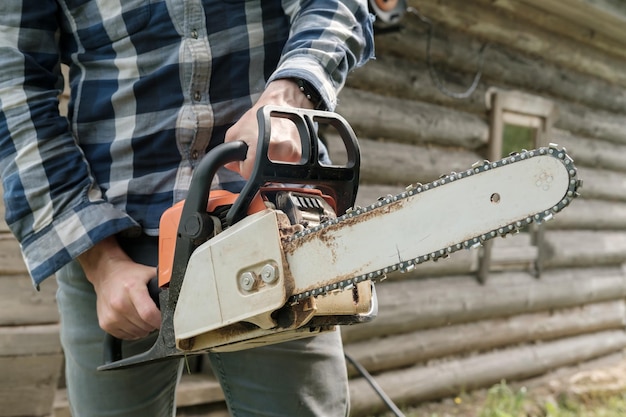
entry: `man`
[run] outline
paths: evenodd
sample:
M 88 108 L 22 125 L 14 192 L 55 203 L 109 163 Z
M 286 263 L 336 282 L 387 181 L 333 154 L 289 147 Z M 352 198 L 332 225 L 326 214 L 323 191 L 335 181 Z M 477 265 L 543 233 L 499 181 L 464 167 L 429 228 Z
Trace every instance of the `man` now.
M 158 221 L 163 211 L 184 197 L 194 168 L 205 153 L 221 141 L 244 140 L 250 145 L 247 160 L 219 172 L 217 186 L 237 190 L 252 170 L 257 133 L 255 109 L 267 104 L 332 110 L 349 70 L 366 62 L 373 54 L 371 20 L 364 1 L 124 0 L 3 0 L 0 6 L 0 106 L 0 157 L 7 222 L 20 242 L 24 257 L 36 286 L 56 272 L 69 397 L 73 416 L 171 416 L 175 411 L 174 392 L 181 365 L 176 360 L 121 371 L 97 373 L 102 357 L 102 338 L 105 331 L 127 341 L 128 355 L 147 349 L 160 325 L 160 313 L 148 295 L 146 284 L 155 274 Z M 339 334 L 333 334 L 235 353 L 210 355 L 212 366 L 222 385 L 232 416 L 265 415 L 279 416 L 347 415 L 347 384 Z M 299 161 L 300 145 L 284 122 L 275 128 L 269 157 L 285 161 Z M 57 99 L 62 83 L 59 66 L 62 61 L 70 66 L 71 97 L 67 119 L 59 115 Z

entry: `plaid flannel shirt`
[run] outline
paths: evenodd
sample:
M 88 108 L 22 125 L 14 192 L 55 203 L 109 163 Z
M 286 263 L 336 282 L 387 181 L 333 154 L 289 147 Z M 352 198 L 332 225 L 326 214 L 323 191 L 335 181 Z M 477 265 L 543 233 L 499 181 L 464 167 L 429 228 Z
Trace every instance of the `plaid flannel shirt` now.
M 348 72 L 367 61 L 374 54 L 371 20 L 365 1 L 238 0 L 3 0 L 0 6 L 0 170 L 3 183 L 7 223 L 20 242 L 24 259 L 36 285 L 100 240 L 120 232 L 138 231 L 157 236 L 160 214 L 175 202 L 184 198 L 194 166 L 211 147 L 223 141 L 225 131 L 256 101 L 268 82 L 280 78 L 297 77 L 307 80 L 317 89 L 329 109 L 333 109 Z M 58 113 L 58 97 L 63 85 L 60 62 L 70 65 L 71 100 L 67 119 Z M 239 181 L 243 179 L 223 177 L 222 182 Z

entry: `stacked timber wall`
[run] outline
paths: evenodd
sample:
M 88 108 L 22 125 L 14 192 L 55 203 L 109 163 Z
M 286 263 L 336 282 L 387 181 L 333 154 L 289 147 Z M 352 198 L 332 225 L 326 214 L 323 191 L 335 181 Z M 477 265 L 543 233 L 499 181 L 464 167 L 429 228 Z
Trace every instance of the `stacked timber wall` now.
M 626 77 L 626 52 L 622 47 L 626 34 L 611 28 L 626 27 L 626 9 L 595 7 L 615 3 L 607 0 L 422 0 L 408 2 L 434 23 L 431 59 L 447 90 L 465 91 L 478 68 L 481 47 L 486 44 L 480 82 L 467 100 L 448 97 L 432 82 L 426 60 L 427 28 L 410 13 L 403 17 L 399 29 L 376 34 L 377 59 L 353 74 L 341 95 L 338 111 L 347 118 L 357 132 L 362 150 L 362 183 L 357 202 L 364 206 L 382 195 L 398 193 L 409 183 L 434 181 L 440 174 L 461 170 L 487 157 L 490 124 L 487 93 L 493 89 L 514 90 L 550 101 L 558 111 L 549 140 L 567 148 L 575 160 L 584 183 L 583 196 L 545 226 L 544 269 L 539 279 L 531 273 L 526 253 L 534 254 L 527 233 L 500 240 L 494 247 L 494 262 L 483 284 L 477 279 L 480 251 L 464 251 L 438 263 L 424 264 L 406 274 L 392 274 L 378 287 L 379 317 L 371 323 L 343 328 L 346 351 L 373 373 L 381 386 L 396 402 L 409 404 L 443 397 L 506 380 L 521 380 L 577 364 L 620 358 L 626 343 L 624 327 L 626 316 Z M 0 368 L 6 376 L 0 383 L 0 416 L 48 414 L 61 360 L 52 281 L 39 293 L 32 291 L 15 242 L 0 222 Z M 223 394 L 201 362 L 195 375 L 185 375 L 178 396 L 181 415 L 188 408 L 212 416 L 225 416 Z M 352 416 L 365 416 L 384 407 L 363 379 L 351 368 Z M 70 415 L 61 390 L 53 413 L 58 417 Z
M 473 250 L 452 255 L 450 259 L 418 266 L 412 272 L 391 274 L 378 288 L 380 316 L 371 323 L 343 328 L 346 351 L 377 377 L 377 381 L 395 401 L 408 404 L 457 394 L 463 390 L 488 386 L 503 380 L 523 380 L 560 368 L 603 358 L 618 358 L 626 345 L 625 321 L 626 269 L 626 85 L 626 56 L 615 40 L 600 33 L 594 40 L 587 28 L 533 7 L 533 1 L 424 0 L 408 2 L 434 23 L 431 51 L 432 64 L 446 90 L 464 92 L 478 69 L 480 49 L 486 43 L 481 78 L 474 93 L 462 100 L 446 96 L 432 81 L 426 61 L 427 27 L 411 13 L 404 16 L 398 30 L 377 33 L 377 59 L 354 73 L 342 95 L 338 111 L 348 119 L 358 135 L 362 149 L 362 181 L 357 203 L 367 205 L 381 195 L 398 194 L 409 183 L 434 181 L 441 174 L 462 170 L 489 156 L 489 91 L 519 91 L 526 96 L 538 96 L 553 103 L 558 112 L 549 140 L 567 148 L 579 168 L 579 175 L 583 180 L 582 197 L 544 226 L 543 271 L 538 279 L 527 262 L 505 262 L 523 256 L 532 246 L 527 233 L 494 242 L 492 268 L 483 284 L 477 278 L 481 251 Z M 383 409 L 382 402 L 373 394 L 367 383 L 352 371 L 351 390 L 354 416 L 363 415 Z
M 10 233 L 5 222 L 0 220 L 0 367 L 2 378 L 0 378 L 0 416 L 49 416 L 52 408 L 63 360 L 59 337 L 58 317 L 54 294 L 56 287 L 53 281 L 42 286 L 40 293 L 34 290 L 19 251 L 19 246 Z M 4 218 L 4 210 L 0 204 L 0 218 Z

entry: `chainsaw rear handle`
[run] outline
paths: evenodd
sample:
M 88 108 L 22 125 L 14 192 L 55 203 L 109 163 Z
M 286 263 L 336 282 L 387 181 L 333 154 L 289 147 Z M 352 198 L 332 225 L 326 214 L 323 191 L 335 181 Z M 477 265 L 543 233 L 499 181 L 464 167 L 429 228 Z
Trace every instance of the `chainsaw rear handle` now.
M 104 348 L 103 352 L 105 364 L 109 364 L 122 359 L 123 358 L 122 347 L 122 342 L 123 341 L 106 332 L 104 340 Z M 155 303 L 158 308 L 160 308 L 159 296 L 161 289 L 158 284 L 158 277 L 154 277 L 149 281 L 147 286 L 150 297 Z
M 209 196 L 210 185 L 219 168 L 230 162 L 241 161 L 245 159 L 248 147 L 242 140 L 226 144 L 222 144 L 213 149 L 200 163 L 194 172 L 191 182 L 189 195 L 185 201 L 178 230 L 172 276 L 168 289 L 164 291 L 159 286 L 157 276 L 148 282 L 148 290 L 156 305 L 160 308 L 162 316 L 162 325 L 156 342 L 150 350 L 141 354 L 123 359 L 122 340 L 106 333 L 103 344 L 103 359 L 104 365 L 97 369 L 102 370 L 119 369 L 145 362 L 151 362 L 165 359 L 171 356 L 181 356 L 175 346 L 173 324 L 172 325 L 173 314 L 188 261 L 194 249 L 202 243 L 198 239 L 203 233 L 207 221 L 211 221 L 206 212 Z M 209 183 L 208 190 L 204 185 Z

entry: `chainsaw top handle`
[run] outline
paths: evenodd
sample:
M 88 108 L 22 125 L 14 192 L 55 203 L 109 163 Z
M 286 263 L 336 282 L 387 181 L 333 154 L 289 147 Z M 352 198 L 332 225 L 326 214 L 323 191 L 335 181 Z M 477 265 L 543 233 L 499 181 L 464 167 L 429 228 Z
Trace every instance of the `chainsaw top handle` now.
M 259 133 L 255 164 L 251 176 L 226 216 L 227 225 L 232 225 L 245 217 L 249 206 L 259 189 L 267 183 L 280 183 L 294 185 L 312 185 L 333 198 L 336 203 L 337 214 L 342 214 L 354 204 L 358 187 L 360 163 L 360 154 L 355 134 L 347 122 L 339 115 L 331 112 L 272 106 L 263 106 L 257 113 Z M 290 120 L 296 127 L 302 147 L 302 154 L 299 162 L 293 163 L 274 161 L 269 158 L 269 148 L 271 136 L 271 118 L 282 118 Z M 326 126 L 334 128 L 344 145 L 347 161 L 342 165 L 326 164 L 320 161 L 318 126 Z M 206 194 L 206 187 L 210 182 L 201 190 L 190 190 L 190 194 Z

